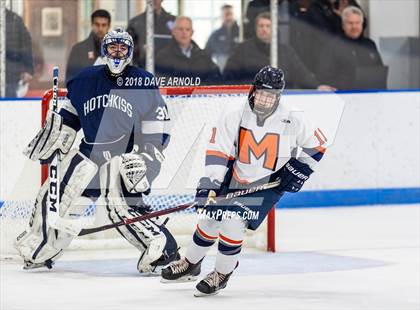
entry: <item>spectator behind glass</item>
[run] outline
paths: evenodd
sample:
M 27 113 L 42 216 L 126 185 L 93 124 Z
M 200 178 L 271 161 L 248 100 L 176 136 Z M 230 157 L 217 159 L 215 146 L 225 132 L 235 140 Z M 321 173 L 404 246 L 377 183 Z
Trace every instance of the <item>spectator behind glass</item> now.
M 306 15 L 306 19 L 311 27 L 307 36 L 308 47 L 310 47 L 312 62 L 308 62 L 306 55 L 303 56 L 308 67 L 319 77 L 320 72 L 315 71 L 318 67 L 317 63 L 325 43 L 328 43 L 334 36 L 342 34 L 341 14 L 344 9 L 345 8 L 350 5 L 360 8 L 358 3 L 354 0 L 313 0 L 309 6 Z M 302 54 L 301 50 L 298 51 Z
M 262 13 L 256 17 L 256 36 L 249 40 L 244 41 L 237 46 L 229 57 L 224 72 L 224 76 L 227 83 L 232 84 L 251 84 L 256 73 L 261 68 L 270 64 L 271 28 L 272 25 L 270 13 Z M 311 89 L 317 88 L 323 90 L 331 90 L 328 86 L 320 84 L 313 73 L 309 71 L 291 47 L 283 44 L 278 44 L 278 68 L 281 68 L 284 72 L 288 82 L 286 88 Z
M 244 21 L 244 38 L 247 39 L 252 38 L 255 34 L 255 23 L 256 17 L 262 13 L 266 12 L 270 12 L 270 0 L 253 0 L 248 3 L 246 11 L 246 17 Z M 278 0 L 278 26 L 279 40 L 284 44 L 289 44 L 290 28 L 289 30 L 290 24 L 289 1 L 291 4 L 298 0 Z
M 227 59 L 230 53 L 233 49 L 238 44 L 239 40 L 239 28 L 234 16 L 233 7 L 230 5 L 223 5 L 222 8 L 222 14 L 223 22 L 221 27 L 213 32 L 210 36 L 208 40 L 205 48 L 206 52 L 210 55 L 215 63 L 219 66 L 220 70 L 223 70 Z
M 158 76 L 173 77 L 200 77 L 201 81 L 201 84 L 215 84 L 220 83 L 221 77 L 219 69 L 212 61 L 209 55 L 204 50 L 200 49 L 196 43 L 192 40 L 193 30 L 192 20 L 189 17 L 181 16 L 176 18 L 174 27 L 172 31 L 173 38 L 170 43 L 159 52 L 155 60 L 156 73 Z
M 352 6 L 360 8 L 359 4 L 354 0 L 313 0 L 308 9 L 306 15 L 309 22 L 315 27 L 322 32 L 326 32 L 332 34 L 338 34 L 342 33 L 341 15 L 344 9 L 349 6 Z
M 171 41 L 171 33 L 174 23 L 176 17 L 165 11 L 162 7 L 163 0 L 153 0 L 154 8 L 154 43 L 155 55 Z M 145 67 L 145 55 L 146 33 L 146 19 L 147 11 L 130 20 L 126 31 L 132 36 L 135 46 L 133 58 L 133 64 L 141 67 Z
M 376 67 L 383 67 L 383 63 L 375 43 L 370 39 L 363 36 L 363 13 L 359 8 L 350 6 L 343 10 L 342 17 L 342 24 L 343 34 L 330 42 L 324 48 L 319 63 L 319 69 L 321 81 L 332 85 L 340 89 L 349 89 L 358 88 L 359 83 L 356 72 L 359 68 Z
M 23 22 L 22 18 L 12 11 L 7 9 L 6 10 L 6 60 L 5 58 L 6 64 L 5 68 L 6 72 L 6 97 L 23 97 L 26 93 L 34 72 L 32 50 L 32 42 L 30 34 Z
M 97 10 L 91 14 L 91 32 L 87 39 L 74 45 L 69 56 L 66 69 L 66 82 L 79 73 L 83 68 L 94 65 L 103 64 L 101 53 L 101 42 L 106 33 L 109 31 L 111 22 L 111 17 L 108 11 L 104 10 Z
M 316 62 L 314 59 L 312 50 L 313 48 L 313 35 L 311 31 L 312 26 L 307 22 L 306 13 L 308 8 L 313 0 L 278 0 L 278 25 L 279 43 L 287 45 L 291 45 L 302 61 L 309 70 L 315 73 L 316 66 Z M 244 22 L 244 37 L 247 39 L 252 38 L 255 34 L 255 20 L 258 15 L 264 12 L 270 12 L 270 0 L 254 0 L 250 2 L 249 1 L 246 12 L 246 18 Z

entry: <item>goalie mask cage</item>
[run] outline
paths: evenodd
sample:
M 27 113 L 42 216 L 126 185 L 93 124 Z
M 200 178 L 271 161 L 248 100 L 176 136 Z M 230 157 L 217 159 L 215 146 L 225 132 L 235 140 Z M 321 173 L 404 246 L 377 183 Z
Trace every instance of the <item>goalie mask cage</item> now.
M 227 105 L 243 103 L 247 98 L 250 86 L 203 86 L 201 87 L 177 87 L 160 89 L 169 111 L 171 140 L 165 151 L 165 160 L 159 175 L 153 184 L 152 193 L 143 200 L 155 210 L 172 207 L 178 205 L 193 202 L 196 186 L 200 177 L 204 175 L 204 163 L 206 147 L 211 130 Z M 9 202 L 5 201 L 1 211 L 0 221 L 1 225 L 2 241 L 1 253 L 2 258 L 12 257 L 17 253 L 12 244 L 17 235 L 22 232 L 29 219 L 32 209 L 33 201 Z M 86 249 L 105 249 L 131 247 L 115 230 L 111 230 L 76 238 L 70 246 L 69 250 Z M 244 246 L 275 252 L 275 212 L 274 207 L 256 232 L 248 231 L 244 241 Z M 191 240 L 197 220 L 194 210 L 170 214 L 167 227 L 174 235 L 180 246 L 186 246 Z M 110 223 L 103 205 L 99 203 L 88 208 L 84 215 L 94 217 L 94 227 Z M 48 90 L 42 98 L 41 124 L 43 124 L 52 99 L 52 90 Z M 67 89 L 59 89 L 59 108 L 66 99 Z M 41 168 L 41 182 L 37 186 L 46 180 L 48 173 L 48 167 L 44 164 Z M 73 146 L 78 147 L 78 139 Z

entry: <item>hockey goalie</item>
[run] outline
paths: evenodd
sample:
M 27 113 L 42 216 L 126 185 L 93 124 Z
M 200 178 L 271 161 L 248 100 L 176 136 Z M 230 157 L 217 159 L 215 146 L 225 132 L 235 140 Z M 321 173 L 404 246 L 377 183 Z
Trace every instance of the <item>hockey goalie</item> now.
M 119 222 L 124 219 L 142 215 L 150 212 L 150 208 L 143 203 L 142 196 L 150 193 L 151 184 L 159 173 L 164 158 L 162 151 L 169 141 L 169 135 L 165 130 L 165 123 L 169 121 L 167 109 L 158 89 L 142 85 L 141 81 L 154 77 L 150 73 L 130 65 L 134 47 L 132 38 L 127 32 L 119 29 L 108 33 L 104 38 L 102 44 L 102 52 L 107 64 L 85 68 L 67 84 L 68 99 L 58 112 L 49 112 L 45 125 L 28 146 L 24 152 L 30 159 L 47 163 L 58 149 L 62 159 L 59 165 L 60 185 L 60 219 L 63 227 L 49 225 L 47 208 L 48 190 L 48 179 L 43 185 L 38 194 L 28 228 L 18 236 L 15 245 L 24 262 L 24 268 L 51 267 L 83 227 L 83 214 L 86 208 L 97 202 L 99 197 L 105 201 L 105 206 L 108 216 L 112 222 Z M 141 252 L 137 267 L 140 273 L 157 273 L 159 269 L 177 257 L 177 243 L 160 219 L 151 219 L 118 227 L 118 233 Z M 83 131 L 84 136 L 78 149 L 71 147 L 79 130 Z

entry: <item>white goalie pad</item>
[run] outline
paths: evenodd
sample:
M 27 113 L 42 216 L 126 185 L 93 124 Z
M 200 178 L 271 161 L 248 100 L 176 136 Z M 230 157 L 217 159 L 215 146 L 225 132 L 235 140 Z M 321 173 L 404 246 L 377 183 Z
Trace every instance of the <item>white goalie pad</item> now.
M 67 154 L 72 146 L 77 134 L 75 130 L 63 124 L 63 120 L 61 115 L 53 111 L 49 111 L 47 115 L 45 126 L 41 129 L 35 137 L 24 150 L 23 154 L 32 160 L 47 159 L 58 149 L 64 154 Z
M 89 198 L 81 197 L 82 192 L 86 189 L 90 182 L 97 172 L 97 165 L 76 150 L 71 150 L 60 164 L 61 187 L 63 191 L 60 204 L 60 217 L 66 224 L 70 225 L 74 233 L 70 234 L 67 230 L 57 230 L 48 226 L 47 216 L 48 182 L 47 180 L 41 188 L 36 199 L 34 208 L 29 223 L 28 228 L 17 237 L 15 244 L 16 249 L 26 262 L 37 263 L 42 263 L 48 260 L 54 260 L 58 258 L 60 253 L 70 245 L 70 243 L 81 229 L 90 223 L 88 219 L 82 216 L 87 208 L 93 203 Z
M 131 193 L 141 193 L 146 191 L 150 189 L 150 184 L 146 176 L 147 166 L 142 154 L 129 153 L 121 155 L 120 173 L 127 189 Z
M 135 247 L 141 251 L 142 253 L 138 266 L 139 270 L 143 272 L 152 268 L 150 264 L 161 257 L 166 244 L 166 236 L 160 229 L 158 221 L 150 219 L 149 220 L 138 222 L 128 225 L 116 228 L 120 234 Z M 111 161 L 103 165 L 100 170 L 100 177 L 102 192 L 106 202 L 110 220 L 115 223 L 125 219 L 140 216 L 140 212 L 136 211 L 128 206 L 122 194 L 120 176 L 121 158 L 117 156 L 111 159 Z

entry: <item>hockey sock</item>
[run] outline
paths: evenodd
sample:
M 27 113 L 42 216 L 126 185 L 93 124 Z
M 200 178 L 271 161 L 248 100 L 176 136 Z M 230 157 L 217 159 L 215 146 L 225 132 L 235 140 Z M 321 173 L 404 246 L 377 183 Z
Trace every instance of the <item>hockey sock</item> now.
M 232 219 L 223 220 L 221 224 L 219 236 L 218 248 L 218 252 L 216 258 L 216 264 L 215 269 L 220 273 L 224 274 L 228 274 L 232 272 L 235 268 L 242 248 L 242 242 L 245 235 L 246 229 L 246 223 L 242 219 L 238 218 L 230 218 Z
M 232 272 L 235 268 L 241 251 L 242 245 L 242 240 L 235 240 L 228 238 L 221 234 L 219 236 L 218 248 L 218 252 L 216 258 L 216 264 L 215 269 L 220 273 L 224 274 L 228 274 Z
M 198 223 L 197 227 L 193 236 L 193 241 L 188 248 L 185 256 L 188 261 L 195 264 L 201 260 L 206 254 L 211 247 L 216 241 L 218 237 L 217 236 L 217 232 L 214 228 L 215 225 L 207 225 L 211 223 Z

